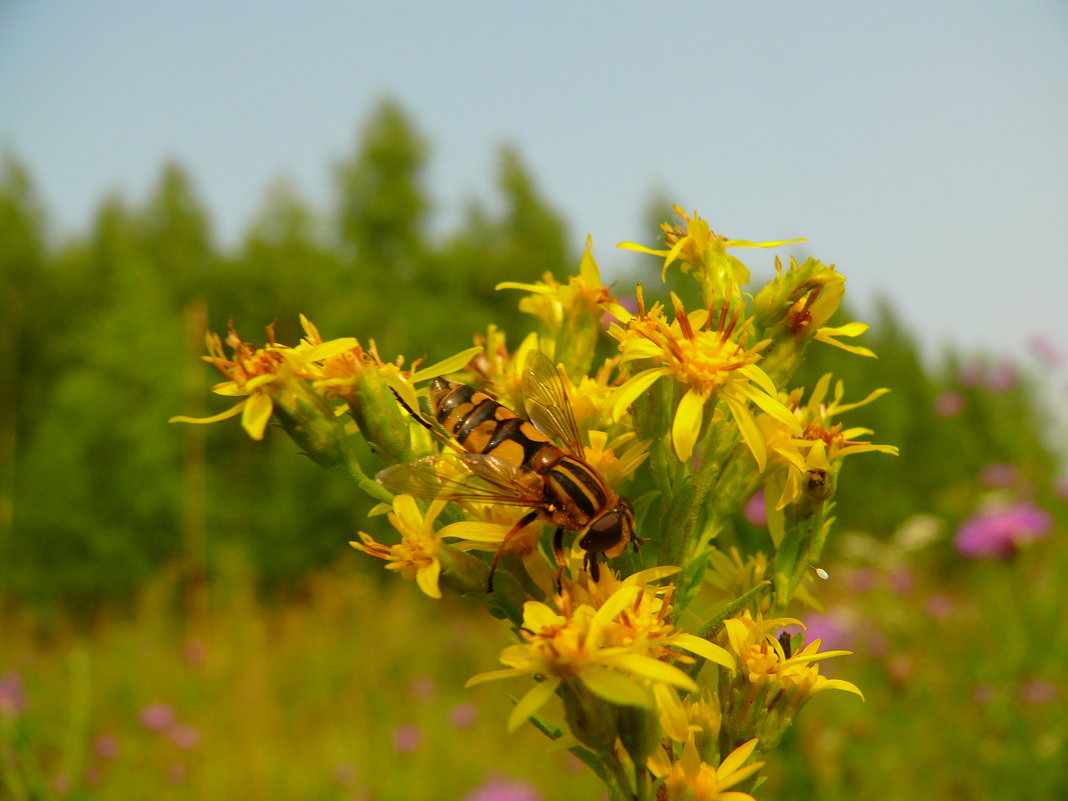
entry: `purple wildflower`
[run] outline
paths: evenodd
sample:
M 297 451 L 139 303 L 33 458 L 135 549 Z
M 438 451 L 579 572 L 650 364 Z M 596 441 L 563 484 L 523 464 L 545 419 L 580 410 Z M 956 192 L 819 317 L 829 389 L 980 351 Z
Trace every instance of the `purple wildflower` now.
M 1055 702 L 1061 693 L 1055 684 L 1039 678 L 1030 678 L 1021 685 L 1019 692 L 1020 699 L 1025 703 L 1045 705 Z
M 852 650 L 856 645 L 857 634 L 854 616 L 849 610 L 837 609 L 822 614 L 814 613 L 804 617 L 804 640 L 807 645 L 818 639 L 822 641 L 821 651 L 841 649 L 847 649 Z M 787 632 L 792 633 L 800 629 L 796 626 L 786 627 Z
M 189 771 L 187 765 L 181 762 L 174 762 L 167 765 L 164 772 L 166 780 L 169 784 L 176 785 L 182 784 L 187 780 Z
M 509 781 L 499 778 L 492 778 L 480 787 L 465 796 L 463 801 L 540 801 L 540 793 L 535 789 L 523 783 Z
M 991 390 L 997 392 L 1002 392 L 1012 389 L 1016 385 L 1018 378 L 1018 372 L 1016 366 L 1009 362 L 1002 362 L 994 367 L 987 375 L 986 380 L 987 387 Z
M 1039 362 L 1046 367 L 1052 369 L 1056 369 L 1060 367 L 1064 364 L 1065 356 L 1064 351 L 1045 336 L 1038 333 L 1030 339 L 1029 346 L 1032 353 Z
M 143 726 L 153 732 L 162 732 L 170 728 L 176 722 L 176 716 L 174 708 L 167 704 L 155 703 L 146 706 L 141 710 L 140 721 Z
M 925 606 L 926 611 L 929 617 L 936 620 L 943 620 L 952 616 L 956 612 L 957 605 L 953 598 L 945 594 L 933 594 L 927 600 Z
M 1016 467 L 1010 464 L 1000 463 L 996 463 L 985 466 L 981 473 L 981 480 L 987 487 L 994 488 L 1005 488 L 1010 487 L 1018 483 L 1020 478 L 1020 472 Z
M 939 417 L 946 418 L 954 416 L 960 413 L 964 407 L 964 401 L 962 396 L 956 392 L 948 391 L 942 393 L 936 397 L 934 404 L 934 410 Z
M 1039 508 L 1026 503 L 987 511 L 974 516 L 965 521 L 955 534 L 955 545 L 962 555 L 972 558 L 1004 559 L 1012 555 L 1021 544 L 1042 538 L 1048 533 L 1052 522 L 1049 513 Z
M 338 764 L 335 768 L 334 775 L 336 782 L 343 786 L 350 786 L 355 783 L 357 776 L 356 766 L 351 763 L 346 762 Z
M 1068 500 L 1068 475 L 1055 480 L 1053 484 L 1053 491 L 1056 496 L 1061 499 Z
M 177 747 L 186 750 L 193 750 L 199 746 L 201 739 L 200 733 L 195 727 L 185 724 L 175 724 L 170 727 L 168 731 L 168 737 Z
M 982 382 L 985 371 L 984 366 L 977 362 L 970 362 L 961 367 L 958 377 L 959 382 L 966 387 L 971 387 L 976 386 Z
M 751 497 L 744 508 L 744 515 L 747 521 L 753 525 L 758 526 L 767 526 L 767 521 L 764 490 L 760 490 Z
M 20 674 L 12 672 L 0 677 L 0 717 L 15 717 L 25 710 L 27 705 L 27 699 Z
M 119 753 L 119 742 L 118 737 L 113 734 L 101 734 L 95 738 L 93 745 L 93 751 L 95 755 L 101 759 L 108 760 L 116 758 Z
M 450 721 L 453 727 L 460 730 L 469 728 L 474 725 L 477 720 L 478 714 L 478 709 L 473 703 L 465 702 L 454 707 L 450 713 Z
M 417 676 L 412 681 L 410 686 L 413 697 L 417 700 L 425 703 L 433 700 L 437 693 L 437 686 L 433 679 L 427 676 Z
M 399 726 L 394 732 L 393 737 L 393 746 L 395 751 L 399 754 L 408 754 L 413 753 L 419 749 L 422 743 L 422 732 L 418 727 L 410 725 Z

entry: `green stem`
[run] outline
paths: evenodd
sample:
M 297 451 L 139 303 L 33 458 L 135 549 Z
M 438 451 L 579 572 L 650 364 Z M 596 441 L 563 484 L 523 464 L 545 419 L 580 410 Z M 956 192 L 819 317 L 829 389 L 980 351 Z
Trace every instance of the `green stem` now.
M 31 797 L 16 755 L 16 750 L 20 748 L 22 744 L 15 744 L 16 735 L 14 731 L 16 720 L 15 716 L 2 716 L 0 722 L 5 742 L 13 745 L 0 749 L 0 773 L 3 777 L 3 786 L 10 797 L 16 801 L 28 801 Z
M 671 516 L 671 530 L 665 531 L 660 563 L 664 564 L 684 566 L 692 555 L 698 518 L 710 490 L 723 469 L 726 457 L 734 447 L 737 436 L 725 436 L 716 443 L 709 442 L 713 431 L 709 430 L 701 440 L 704 456 L 693 480 L 692 491 L 689 497 L 685 498 L 679 514 Z M 675 521 L 682 519 L 676 526 Z
M 624 799 L 631 799 L 635 798 L 631 788 L 630 778 L 619 759 L 613 754 L 608 756 L 604 759 L 604 763 L 610 772 L 615 782 L 619 798 Z
M 355 481 L 361 490 L 374 499 L 388 504 L 392 504 L 394 497 L 386 488 L 366 475 L 362 469 L 357 459 L 350 449 L 346 448 L 344 456 L 344 468 L 347 475 Z
M 643 765 L 635 765 L 635 801 L 652 801 L 652 796 L 650 795 L 651 787 L 648 772 Z
M 822 549 L 823 539 L 823 530 L 828 504 L 821 502 L 791 520 L 789 514 L 785 537 L 776 552 L 774 562 L 774 602 L 770 613 L 774 616 L 783 614 L 788 606 L 813 553 Z

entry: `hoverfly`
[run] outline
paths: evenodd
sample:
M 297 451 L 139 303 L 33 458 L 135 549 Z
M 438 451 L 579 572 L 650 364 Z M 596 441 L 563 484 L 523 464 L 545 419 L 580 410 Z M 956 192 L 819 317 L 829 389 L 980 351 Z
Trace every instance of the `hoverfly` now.
M 437 377 L 429 386 L 429 403 L 435 420 L 447 437 L 398 397 L 399 401 L 415 419 L 444 441 L 452 450 L 388 468 L 377 474 L 377 480 L 393 492 L 458 501 L 530 507 L 503 539 L 491 564 L 488 587 L 491 592 L 494 572 L 505 548 L 525 527 L 540 518 L 557 527 L 553 539 L 553 549 L 558 565 L 557 582 L 558 586 L 564 570 L 563 532 L 581 532 L 580 546 L 585 552 L 583 565 L 597 581 L 599 556 L 617 557 L 631 542 L 636 550 L 641 541 L 634 534 L 634 513 L 628 499 L 612 491 L 600 475 L 586 462 L 581 437 L 562 382 L 554 364 L 540 351 L 531 351 L 524 366 L 522 385 L 528 420 L 472 386 Z

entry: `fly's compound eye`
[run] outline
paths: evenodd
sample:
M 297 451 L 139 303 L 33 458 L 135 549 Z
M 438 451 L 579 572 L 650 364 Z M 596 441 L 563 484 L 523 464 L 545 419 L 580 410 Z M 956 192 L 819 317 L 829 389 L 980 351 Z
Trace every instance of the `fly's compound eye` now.
M 609 551 L 625 542 L 623 518 L 619 511 L 614 509 L 594 521 L 580 541 L 580 547 L 590 553 L 603 553 Z

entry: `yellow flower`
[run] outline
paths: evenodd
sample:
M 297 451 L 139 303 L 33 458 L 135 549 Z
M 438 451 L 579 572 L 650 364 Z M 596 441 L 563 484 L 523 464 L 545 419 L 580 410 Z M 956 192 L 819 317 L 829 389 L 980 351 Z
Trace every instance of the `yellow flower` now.
M 514 730 L 540 709 L 564 682 L 574 681 L 609 703 L 655 709 L 659 701 L 655 685 L 666 685 L 694 692 L 697 686 L 685 672 L 665 660 L 688 658 L 670 649 L 680 648 L 732 669 L 734 664 L 723 648 L 689 634 L 675 631 L 665 613 L 665 606 L 656 589 L 646 587 L 637 579 L 617 585 L 598 607 L 586 602 L 573 603 L 568 594 L 558 597 L 560 611 L 538 601 L 526 601 L 521 632 L 525 642 L 505 648 L 499 659 L 508 668 L 476 675 L 467 682 L 468 687 L 485 681 L 523 675 L 541 676 L 542 680 L 529 690 L 517 704 L 509 718 L 508 729 Z
M 421 367 L 422 359 L 417 359 L 408 369 L 404 368 L 405 358 L 399 355 L 394 362 L 383 362 L 373 339 L 366 350 L 353 338 L 345 339 L 352 344 L 346 349 L 334 348 L 319 355 L 322 340 L 317 328 L 301 314 L 301 322 L 306 334 L 301 346 L 317 356 L 318 363 L 313 383 L 317 390 L 340 397 L 357 406 L 361 378 L 366 371 L 372 370 L 413 409 L 418 408 L 414 385 L 436 377 L 461 370 L 483 350 L 481 346 L 472 347 L 426 367 Z
M 837 337 L 856 337 L 868 330 L 870 326 L 859 322 L 851 322 L 841 326 L 830 327 L 825 325 L 839 308 L 845 291 L 845 278 L 835 270 L 834 266 L 827 266 L 814 259 L 809 259 L 799 266 L 791 257 L 789 269 L 784 273 L 780 259 L 775 261 L 776 276 L 758 294 L 754 300 L 754 312 L 759 325 L 768 330 L 774 326 L 785 326 L 785 335 L 792 339 L 804 341 L 812 338 L 855 354 L 874 358 L 875 354 L 869 348 L 844 344 Z
M 853 684 L 844 680 L 828 679 L 820 674 L 816 662 L 852 653 L 844 650 L 818 652 L 821 641 L 817 639 L 795 654 L 787 655 L 781 644 L 770 632 L 788 625 L 804 625 L 792 618 L 765 619 L 758 617 L 755 621 L 747 610 L 742 616 L 725 620 L 724 627 L 727 648 L 738 660 L 739 670 L 732 683 L 746 682 L 758 686 L 771 685 L 785 692 L 793 705 L 799 707 L 814 693 L 827 689 L 838 689 L 853 693 L 863 698 L 861 691 Z
M 611 487 L 617 487 L 633 475 L 636 470 L 647 457 L 650 443 L 644 440 L 638 440 L 633 432 L 624 433 L 610 440 L 605 431 L 588 430 L 589 445 L 585 447 L 585 460 Z
M 619 419 L 636 399 L 663 376 L 670 377 L 686 389 L 675 411 L 671 438 L 680 461 L 689 460 L 706 420 L 706 411 L 711 412 L 716 401 L 723 400 L 740 430 L 742 438 L 762 471 L 766 461 L 765 442 L 747 405 L 751 402 L 786 425 L 800 429 L 793 415 L 776 397 L 777 392 L 770 379 L 756 363 L 767 340 L 748 348 L 745 343 L 748 323 L 738 325 L 736 319 L 727 319 L 725 306 L 718 315 L 703 309 L 687 313 L 679 299 L 672 293 L 675 321 L 669 324 L 661 306 L 657 304 L 647 313 L 640 291 L 638 295 L 639 310 L 636 316 L 620 310 L 613 311 L 624 325 L 612 324 L 608 333 L 619 341 L 623 361 L 649 360 L 658 365 L 641 371 L 631 377 L 616 391 L 613 409 L 615 418 Z
M 743 556 L 736 546 L 732 546 L 725 552 L 716 547 L 709 551 L 708 568 L 705 574 L 706 582 L 716 588 L 725 598 L 734 599 L 740 597 L 764 581 L 769 568 L 767 556 L 762 552 Z
M 758 741 L 754 738 L 737 747 L 717 767 L 702 761 L 692 735 L 683 748 L 680 758 L 676 761 L 669 761 L 663 751 L 656 760 L 650 760 L 650 767 L 654 774 L 665 778 L 666 797 L 672 801 L 755 801 L 749 793 L 728 790 L 758 772 L 765 763 L 761 761 L 746 764 L 754 752 Z
M 441 571 L 440 548 L 445 529 L 435 533 L 434 521 L 445 505 L 445 500 L 436 500 L 431 503 L 425 516 L 421 513 L 412 495 L 401 494 L 394 498 L 392 510 L 388 515 L 389 522 L 402 536 L 401 542 L 391 546 L 378 543 L 367 533 L 359 532 L 361 542 L 349 542 L 353 547 L 370 555 L 388 561 L 387 569 L 397 571 L 408 580 L 414 580 L 425 594 L 433 598 L 440 598 L 439 578 Z
M 566 319 L 578 317 L 583 313 L 601 315 L 603 305 L 612 301 L 608 288 L 604 286 L 598 267 L 592 255 L 592 237 L 587 237 L 586 247 L 580 263 L 579 275 L 569 277 L 567 284 L 561 284 L 548 272 L 544 273 L 539 283 L 503 282 L 496 285 L 496 289 L 518 289 L 531 293 L 520 301 L 519 307 L 521 311 L 537 316 L 550 331 L 558 331 L 564 324 Z
M 667 249 L 653 249 L 631 242 L 620 243 L 617 247 L 663 257 L 662 280 L 666 280 L 667 269 L 676 259 L 680 260 L 683 273 L 693 269 L 710 273 L 717 273 L 733 282 L 737 286 L 743 286 L 749 282 L 750 272 L 740 260 L 726 253 L 726 248 L 747 247 L 771 248 L 805 240 L 801 239 L 757 243 L 745 240 L 731 239 L 718 235 L 695 211 L 692 219 L 677 204 L 673 210 L 686 221 L 686 229 L 667 223 L 661 224 Z
M 614 432 L 626 425 L 617 425 L 612 416 L 612 406 L 614 389 L 612 385 L 613 374 L 619 363 L 621 357 L 617 356 L 612 359 L 606 360 L 593 376 L 582 375 L 575 382 L 566 370 L 561 371 L 561 377 L 575 419 L 580 431 L 588 431 L 592 429 L 605 429 L 610 426 Z
M 225 396 L 246 398 L 226 411 L 206 418 L 172 417 L 169 421 L 203 424 L 217 422 L 241 414 L 243 427 L 253 439 L 261 440 L 281 395 L 293 389 L 292 382 L 317 376 L 317 361 L 330 358 L 356 345 L 355 338 L 342 338 L 293 349 L 273 342 L 273 326 L 268 328 L 268 344 L 262 349 L 243 341 L 231 325 L 226 341 L 233 355 L 225 356 L 222 339 L 212 331 L 206 335 L 207 356 L 202 357 L 229 379 L 212 387 L 214 393 Z
M 843 403 L 844 387 L 841 381 L 836 382 L 833 398 L 826 402 L 832 374 L 825 374 L 817 382 L 805 403 L 801 404 L 802 390 L 795 390 L 784 402 L 792 410 L 803 432 L 798 437 L 796 428 L 783 426 L 780 420 L 769 415 L 762 415 L 756 420 L 772 455 L 771 467 L 765 480 L 766 501 L 773 535 L 782 521 L 774 514 L 801 496 L 809 482 L 821 482 L 840 460 L 852 454 L 868 452 L 880 452 L 898 455 L 898 447 L 856 439 L 873 433 L 870 429 L 859 427 L 843 428 L 842 424 L 833 422 L 836 416 L 869 403 L 887 393 L 887 388 L 876 389 L 859 402 Z

